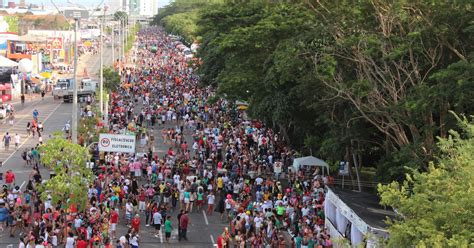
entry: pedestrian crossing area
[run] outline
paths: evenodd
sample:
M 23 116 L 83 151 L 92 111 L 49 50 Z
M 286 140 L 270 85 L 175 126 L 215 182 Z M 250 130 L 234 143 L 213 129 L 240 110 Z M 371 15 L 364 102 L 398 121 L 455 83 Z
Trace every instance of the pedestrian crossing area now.
M 17 157 L 21 158 L 21 154 L 24 149 L 34 147 L 40 140 L 37 133 L 33 136 L 28 134 L 27 129 L 27 123 L 33 121 L 33 110 L 35 109 L 39 112 L 38 119 L 38 123 L 43 123 L 43 130 L 46 128 L 45 122 L 49 116 L 51 116 L 57 109 L 60 106 L 61 102 L 55 101 L 51 98 L 46 99 L 35 103 L 31 106 L 26 106 L 22 109 L 17 110 L 12 124 L 7 120 L 0 122 L 0 135 L 2 141 L 0 147 L 0 161 L 4 164 L 13 157 Z M 7 132 L 11 138 L 9 146 L 6 148 L 4 138 Z M 42 136 L 43 142 L 48 138 L 49 133 L 43 131 Z M 18 148 L 15 144 L 18 140 L 14 139 L 17 133 L 19 136 Z

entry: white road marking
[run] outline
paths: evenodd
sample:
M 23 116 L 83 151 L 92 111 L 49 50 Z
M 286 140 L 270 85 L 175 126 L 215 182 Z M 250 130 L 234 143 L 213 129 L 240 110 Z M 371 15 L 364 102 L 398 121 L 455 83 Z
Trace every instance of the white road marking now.
M 214 246 L 215 243 L 212 233 L 210 236 L 211 241 L 213 244 Z
M 202 210 L 202 211 L 206 225 L 210 225 L 209 224 L 206 214 L 204 210 Z
M 24 120 L 30 116 L 32 115 L 25 114 L 23 115 L 18 115 L 20 116 L 24 116 L 20 118 L 15 118 L 14 121 L 14 125 L 10 125 L 10 127 L 6 132 L 12 133 L 11 132 L 11 130 L 15 128 L 19 122 L 22 122 L 20 121 Z M 40 101 L 41 100 L 37 100 L 35 103 L 37 104 L 33 104 L 30 106 L 36 108 L 36 107 Z M 6 119 L 5 122 L 2 124 L 6 124 L 7 123 Z M 16 114 L 15 117 L 17 117 Z
M 23 181 L 22 184 L 21 183 L 19 190 L 20 188 L 20 192 L 22 188 L 26 182 L 27 181 Z
M 161 230 L 159 231 L 160 241 L 162 244 L 163 242 L 163 236 Z
M 43 121 L 44 124 L 52 115 L 62 104 L 63 103 L 61 103 L 57 105 L 51 113 L 49 113 Z M 19 150 L 29 139 L 29 137 L 27 137 L 19 146 L 17 150 Z M 6 163 L 16 152 L 16 151 L 12 153 L 11 153 L 3 163 L 6 164 Z

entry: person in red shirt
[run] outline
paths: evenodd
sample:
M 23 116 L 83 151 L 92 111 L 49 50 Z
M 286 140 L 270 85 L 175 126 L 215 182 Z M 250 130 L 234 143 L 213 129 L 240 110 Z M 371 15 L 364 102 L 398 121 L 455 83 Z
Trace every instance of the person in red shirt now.
M 139 211 L 144 212 L 146 208 L 146 194 L 143 188 L 140 191 L 140 193 L 138 197 L 139 205 Z
M 138 234 L 139 233 L 140 221 L 140 216 L 138 214 L 132 219 L 131 226 L 133 231 Z
M 5 175 L 5 181 L 7 185 L 10 188 L 8 189 L 12 189 L 13 186 L 15 182 L 15 178 L 16 180 L 15 174 L 11 171 L 13 170 L 8 170 Z
M 114 209 L 112 209 L 110 215 L 110 234 L 113 240 L 114 239 L 116 238 L 116 228 L 119 220 L 119 216 L 118 212 Z
M 181 238 L 180 236 L 179 240 L 183 239 L 187 241 L 187 229 L 190 222 L 189 219 L 188 215 L 188 211 L 185 211 L 181 216 L 179 222 L 179 224 L 181 232 Z
M 84 241 L 84 237 L 81 237 L 77 242 L 76 247 L 79 248 L 87 248 L 88 244 L 88 243 L 85 239 Z
M 223 235 L 219 235 L 217 239 L 217 247 L 219 248 L 223 248 L 224 246 L 224 240 L 222 236 Z

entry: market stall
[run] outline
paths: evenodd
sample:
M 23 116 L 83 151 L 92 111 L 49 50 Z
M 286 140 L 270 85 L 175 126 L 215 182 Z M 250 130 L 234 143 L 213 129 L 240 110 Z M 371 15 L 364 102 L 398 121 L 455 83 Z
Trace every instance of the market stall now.
M 18 63 L 7 58 L 3 56 L 0 56 L 0 97 L 2 101 L 3 102 L 10 101 L 12 98 L 13 92 L 12 94 L 11 75 L 14 71 L 15 67 L 17 67 Z
M 12 90 L 11 83 L 6 83 L 8 84 L 0 84 L 0 96 L 1 100 L 0 102 L 3 103 L 11 100 L 12 98 Z

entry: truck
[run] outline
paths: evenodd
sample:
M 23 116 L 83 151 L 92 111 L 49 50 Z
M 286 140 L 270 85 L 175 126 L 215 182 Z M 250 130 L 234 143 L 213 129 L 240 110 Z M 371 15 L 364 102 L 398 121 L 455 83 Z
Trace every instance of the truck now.
M 68 90 L 71 86 L 73 79 L 69 79 L 67 78 L 65 79 L 58 79 L 58 80 L 53 89 L 52 94 L 55 99 L 61 98 L 65 95 L 66 95 Z
M 53 95 L 58 97 L 59 98 L 63 98 L 64 103 L 72 102 L 73 98 L 74 79 L 60 79 L 56 85 L 58 86 L 54 88 L 57 89 L 56 92 L 53 89 Z M 78 85 L 77 94 L 78 98 L 80 98 L 94 95 L 96 90 L 97 82 L 91 79 L 86 78 L 81 80 L 80 85 Z

